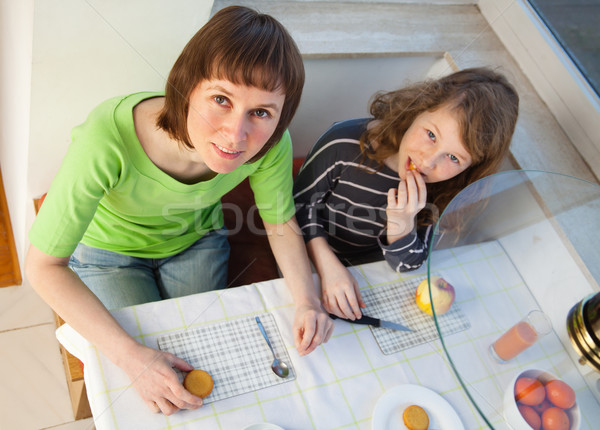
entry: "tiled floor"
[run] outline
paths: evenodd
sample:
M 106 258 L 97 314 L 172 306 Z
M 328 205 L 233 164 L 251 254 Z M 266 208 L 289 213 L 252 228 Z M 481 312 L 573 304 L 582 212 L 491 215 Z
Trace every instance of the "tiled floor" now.
M 54 331 L 54 323 L 51 311 L 27 284 L 19 286 L 0 288 L 0 382 L 0 430 L 30 430 L 46 429 L 69 430 L 88 430 L 96 428 L 91 419 L 74 421 L 62 361 Z

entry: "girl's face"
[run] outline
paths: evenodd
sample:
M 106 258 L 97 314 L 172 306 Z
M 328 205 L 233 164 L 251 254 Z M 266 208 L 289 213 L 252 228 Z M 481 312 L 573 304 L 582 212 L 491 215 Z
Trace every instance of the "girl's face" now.
M 436 110 L 424 112 L 417 117 L 403 136 L 398 154 L 398 174 L 405 181 L 407 171 L 413 168 L 422 176 L 426 183 L 440 182 L 452 178 L 467 169 L 472 163 L 472 157 L 465 148 L 461 136 L 461 130 L 453 112 L 446 107 L 442 107 Z
M 277 92 L 270 92 L 258 88 L 235 84 L 227 80 L 212 79 L 203 81 L 191 92 L 187 124 L 189 137 L 195 149 L 192 153 L 192 160 L 203 163 L 212 171 L 218 173 L 229 173 L 255 156 L 263 147 L 277 127 L 285 99 L 285 94 Z

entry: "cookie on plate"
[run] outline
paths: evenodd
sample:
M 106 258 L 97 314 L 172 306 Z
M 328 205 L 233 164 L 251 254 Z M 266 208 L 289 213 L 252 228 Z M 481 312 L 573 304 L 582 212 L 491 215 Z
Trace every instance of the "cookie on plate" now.
M 404 410 L 403 415 L 403 420 L 406 427 L 410 430 L 427 430 L 429 426 L 429 418 L 427 414 L 424 409 L 419 406 L 415 405 L 411 405 Z

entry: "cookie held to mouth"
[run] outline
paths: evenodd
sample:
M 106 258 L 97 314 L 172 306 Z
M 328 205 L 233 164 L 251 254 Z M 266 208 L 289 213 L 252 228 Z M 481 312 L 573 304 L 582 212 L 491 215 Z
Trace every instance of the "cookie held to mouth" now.
M 417 167 L 416 166 L 411 159 L 409 166 L 409 170 L 416 170 Z

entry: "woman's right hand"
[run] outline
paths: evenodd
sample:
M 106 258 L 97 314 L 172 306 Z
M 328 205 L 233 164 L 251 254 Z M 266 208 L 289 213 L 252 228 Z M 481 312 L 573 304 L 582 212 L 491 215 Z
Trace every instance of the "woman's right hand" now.
M 334 314 L 339 317 L 354 320 L 362 317 L 361 308 L 367 307 L 363 300 L 356 280 L 346 267 L 345 268 L 338 259 L 337 264 L 331 264 L 325 269 L 320 272 L 323 301 L 323 305 L 328 312 Z
M 139 394 L 151 411 L 156 412 L 161 412 L 166 415 L 170 415 L 181 409 L 196 409 L 202 406 L 202 398 L 194 395 L 187 391 L 177 377 L 173 367 L 186 372 L 193 370 L 192 366 L 184 360 L 170 353 L 156 350 L 137 343 L 133 350 L 124 355 L 124 361 L 120 366 L 127 374 Z
M 187 372 L 193 369 L 190 364 L 170 353 L 158 351 L 140 344 L 123 329 L 100 301 L 68 266 L 68 257 L 54 257 L 46 254 L 32 245 L 29 250 L 26 261 L 26 273 L 34 289 L 63 319 L 85 338 L 97 347 L 110 360 L 126 372 L 139 394 L 151 410 L 169 415 L 180 409 L 196 409 L 202 405 L 202 399 L 189 393 L 179 381 L 173 367 Z

